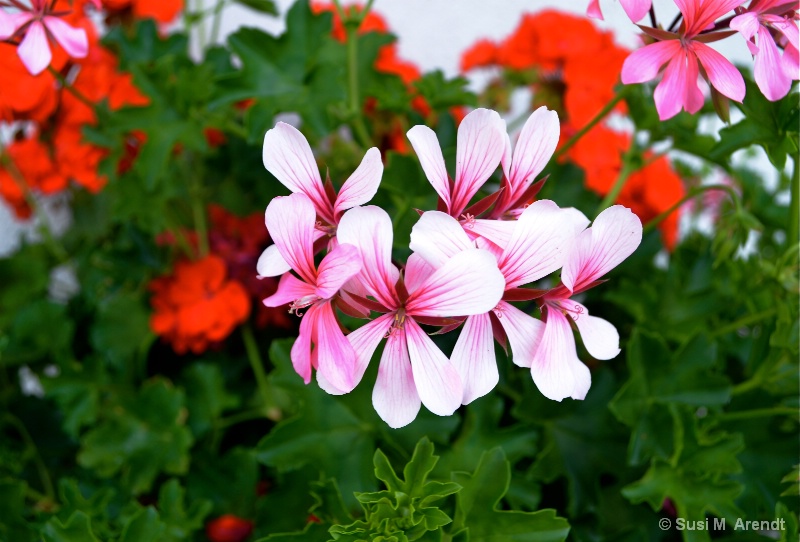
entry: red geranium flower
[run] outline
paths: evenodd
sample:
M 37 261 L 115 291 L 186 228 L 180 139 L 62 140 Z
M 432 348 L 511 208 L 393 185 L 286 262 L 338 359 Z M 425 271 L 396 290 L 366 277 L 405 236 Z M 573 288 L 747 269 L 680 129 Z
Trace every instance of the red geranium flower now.
M 227 514 L 210 521 L 206 526 L 206 535 L 211 542 L 243 542 L 253 532 L 254 523 L 231 514 Z

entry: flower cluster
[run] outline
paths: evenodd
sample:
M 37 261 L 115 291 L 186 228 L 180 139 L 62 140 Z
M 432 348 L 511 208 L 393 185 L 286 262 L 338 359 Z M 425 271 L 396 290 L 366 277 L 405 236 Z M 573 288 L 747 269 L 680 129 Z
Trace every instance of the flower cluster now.
M 263 301 L 267 306 L 289 306 L 290 311 L 302 316 L 299 335 L 290 353 L 295 370 L 308 384 L 315 369 L 319 386 L 331 394 L 349 393 L 360 381 L 378 345 L 386 339 L 372 396 L 375 410 L 393 428 L 412 422 L 422 404 L 437 415 L 450 415 L 460 406 L 488 393 L 499 380 L 493 341 L 510 347 L 514 364 L 529 369 L 535 384 L 546 397 L 559 401 L 567 397 L 583 400 L 592 382 L 588 368 L 578 359 L 570 322 L 575 324 L 590 355 L 607 360 L 619 354 L 619 336 L 611 323 L 593 316 L 572 297 L 597 285 L 601 278 L 633 252 L 641 241 L 641 221 L 622 205 L 603 211 L 589 228 L 589 220 L 576 209 L 562 209 L 550 200 L 533 201 L 541 183 L 535 180 L 550 159 L 558 139 L 559 125 L 556 113 L 541 107 L 530 116 L 513 150 L 504 122 L 494 110 L 478 109 L 467 115 L 458 128 L 455 176 L 449 176 L 435 132 L 424 126 L 415 126 L 407 134 L 425 173 L 439 197 L 439 210 L 423 212 L 411 232 L 411 255 L 403 265 L 392 260 L 393 234 L 392 220 L 382 208 L 366 205 L 378 190 L 383 168 L 377 148 L 370 149 L 337 194 L 330 180 L 323 184 L 312 150 L 301 132 L 281 122 L 265 135 L 263 158 L 265 167 L 294 194 L 273 199 L 266 210 L 265 223 L 275 244 L 264 251 L 256 266 L 260 277 L 282 276 L 276 293 Z M 443 334 L 463 327 L 450 358 L 444 354 L 421 326 L 434 326 Z M 502 168 L 501 189 L 476 202 L 471 202 L 500 164 Z M 346 335 L 336 311 L 370 322 Z M 561 269 L 560 282 L 550 289 L 528 287 Z M 511 303 L 536 301 L 542 318 L 532 316 Z M 316 254 L 325 253 L 317 265 Z
M 680 13 L 666 29 L 659 26 L 650 0 L 623 0 L 623 7 L 633 22 L 639 22 L 649 11 L 652 27 L 640 26 L 649 44 L 630 55 L 626 60 L 622 70 L 622 80 L 625 84 L 646 82 L 655 79 L 663 69 L 662 77 L 655 90 L 654 97 L 659 116 L 663 121 L 683 110 L 693 114 L 699 111 L 705 100 L 698 80 L 702 76 L 712 88 L 712 92 L 739 102 L 743 100 L 745 93 L 745 82 L 738 70 L 722 55 L 707 45 L 737 33 L 745 40 L 754 58 L 754 76 L 759 89 L 770 100 L 775 101 L 787 95 L 793 80 L 800 80 L 800 35 L 797 24 L 800 2 L 795 0 L 674 0 Z M 588 10 L 589 16 L 602 17 L 598 0 L 592 0 Z
M 615 43 L 611 33 L 602 31 L 585 18 L 551 10 L 524 15 L 519 25 L 509 37 L 498 43 L 482 40 L 462 54 L 461 70 L 500 67 L 509 72 L 487 91 L 502 104 L 508 89 L 499 88 L 506 80 L 519 81 L 532 86 L 534 105 L 547 105 L 557 110 L 562 121 L 559 145 L 564 143 L 588 123 L 615 97 L 615 89 L 623 63 L 629 51 Z M 631 137 L 602 123 L 595 126 L 575 143 L 563 156 L 584 170 L 586 187 L 601 195 L 607 195 L 622 171 L 623 157 L 631 145 Z M 617 201 L 627 206 L 644 221 L 651 220 L 681 200 L 685 192 L 683 184 L 664 156 L 651 162 L 631 176 L 619 196 Z M 679 213 L 671 213 L 660 225 L 665 245 L 671 249 L 677 241 Z M 620 115 L 626 111 L 622 102 L 615 109 Z M 560 28 L 558 39 L 553 39 L 552 28 Z

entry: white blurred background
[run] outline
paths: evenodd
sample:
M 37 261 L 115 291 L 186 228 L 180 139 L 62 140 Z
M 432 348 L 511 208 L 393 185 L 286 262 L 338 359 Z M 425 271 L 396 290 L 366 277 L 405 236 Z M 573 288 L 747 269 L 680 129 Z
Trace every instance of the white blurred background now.
M 584 13 L 589 0 L 420 0 L 375 0 L 372 8 L 385 18 L 390 28 L 398 37 L 398 52 L 403 59 L 414 62 L 423 72 L 441 68 L 447 76 L 457 75 L 461 53 L 482 37 L 501 41 L 516 28 L 522 14 L 549 8 L 580 14 Z M 222 14 L 222 38 L 242 26 L 256 26 L 274 34 L 280 34 L 285 27 L 283 16 L 292 4 L 294 0 L 275 0 L 281 16 L 277 18 L 255 14 L 246 8 L 235 5 L 228 6 Z M 637 28 L 626 16 L 617 0 L 601 0 L 605 21 L 596 22 L 601 28 L 614 30 L 620 44 L 633 48 L 638 45 Z M 36 229 L 33 223 L 18 223 L 6 205 L 0 199 L 0 257 L 13 251 L 19 244 L 22 236 L 31 236 Z M 738 35 L 712 45 L 734 62 L 746 64 L 750 61 L 750 55 L 743 40 Z M 68 226 L 70 210 L 62 198 L 57 197 L 46 202 L 55 230 L 59 231 Z M 673 0 L 654 0 L 654 6 L 660 23 L 666 27 L 677 13 Z M 478 90 L 488 74 L 478 72 L 470 74 L 473 87 Z M 765 177 L 775 175 L 762 156 L 756 162 L 764 164 Z M 712 122 L 706 129 L 714 133 L 722 124 Z M 206 6 L 213 6 L 216 0 L 204 0 Z M 357 3 L 345 0 L 344 4 Z

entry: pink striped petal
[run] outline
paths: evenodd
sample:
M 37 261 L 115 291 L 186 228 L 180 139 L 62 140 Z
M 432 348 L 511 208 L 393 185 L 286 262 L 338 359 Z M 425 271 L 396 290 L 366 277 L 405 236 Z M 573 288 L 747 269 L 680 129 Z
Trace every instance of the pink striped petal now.
M 636 23 L 645 17 L 651 6 L 651 0 L 619 0 L 624 10 L 632 22 Z
M 586 15 L 591 18 L 599 19 L 600 20 L 604 20 L 604 18 L 600 7 L 599 0 L 590 0 L 589 4 L 586 11 Z
M 407 291 L 411 293 L 417 291 L 422 284 L 435 272 L 435 268 L 428 263 L 418 254 L 412 253 L 409 257 L 406 264 L 404 274 L 404 283 Z
M 658 74 L 662 66 L 675 56 L 681 52 L 681 46 L 679 40 L 667 40 L 653 43 L 635 51 L 625 59 L 621 73 L 621 81 L 625 84 L 640 83 L 649 81 L 655 78 Z
M 542 106 L 532 113 L 524 125 L 514 150 L 512 166 L 510 172 L 509 181 L 512 193 L 511 199 L 512 203 L 528 188 L 535 178 L 544 168 L 556 149 L 560 134 L 558 114 Z
M 741 102 L 745 94 L 745 84 L 741 73 L 722 55 L 710 47 L 700 42 L 694 42 L 693 47 L 694 52 L 705 70 L 712 85 L 722 94 L 733 100 Z M 766 34 L 768 41 L 775 47 L 769 32 L 765 28 L 763 34 L 759 29 L 759 47 L 763 44 L 764 40 L 762 36 Z M 779 72 L 777 59 L 774 66 Z M 778 50 L 774 49 L 776 54 Z
M 457 139 L 456 169 L 453 198 L 449 209 L 450 215 L 459 216 L 468 205 L 471 199 L 497 168 L 505 151 L 507 138 L 505 122 L 498 113 L 492 110 L 479 108 L 468 114 L 462 121 L 458 128 Z
M 353 245 L 359 250 L 363 264 L 362 271 L 358 274 L 358 279 L 367 291 L 380 303 L 390 310 L 397 307 L 395 286 L 398 276 L 396 268 L 391 264 L 391 252 L 393 240 L 393 228 L 391 220 L 384 210 L 374 205 L 364 207 L 356 207 L 347 211 L 341 219 L 337 231 L 337 237 L 340 243 Z
M 263 146 L 263 162 L 266 169 L 281 183 L 294 193 L 303 193 L 311 199 L 318 214 L 333 224 L 332 207 L 324 190 L 317 165 L 310 147 L 306 139 L 301 132 L 289 124 L 278 122 L 275 127 L 266 133 Z
M 313 313 L 313 305 L 309 310 L 302 318 L 300 323 L 298 336 L 293 344 L 290 355 L 293 366 L 296 372 L 302 377 L 305 384 L 310 383 L 312 369 L 311 348 L 312 337 L 315 333 L 314 325 L 315 323 L 315 318 L 309 318 L 309 313 Z
M 619 342 L 619 335 L 615 327 L 606 320 L 596 317 L 590 316 L 587 308 L 579 303 L 568 300 L 560 303 L 564 305 L 571 305 L 570 314 L 577 327 L 586 348 L 590 355 L 599 360 L 608 360 L 614 358 L 620 353 Z
M 405 332 L 401 329 L 389 336 L 381 358 L 376 381 L 372 396 L 373 406 L 380 417 L 392 428 L 399 428 L 407 425 L 414 420 L 420 408 L 421 402 L 415 384 Z
M 410 249 L 421 257 L 430 265 L 437 268 L 457 253 L 474 247 L 468 236 L 464 231 L 461 225 L 456 219 L 445 213 L 437 211 L 429 211 L 424 213 L 412 228 L 410 239 Z
M 590 228 L 581 233 L 565 262 L 562 270 L 561 279 L 564 285 L 571 291 L 579 290 L 584 286 L 601 278 L 618 265 L 634 252 L 641 242 L 642 236 L 642 227 L 640 219 L 625 206 L 615 205 L 600 213 Z
M 333 298 L 348 280 L 359 272 L 362 266 L 362 261 L 359 251 L 355 246 L 347 244 L 339 244 L 325 256 L 319 265 L 316 284 L 316 294 L 323 299 Z
M 327 301 L 312 305 L 303 318 L 315 317 L 314 330 L 315 353 L 317 357 L 318 365 L 317 369 L 333 387 L 345 393 L 350 391 L 359 383 L 356 379 L 356 354 L 353 348 L 344 335 L 336 318 L 331 302 Z
M 286 197 L 275 197 L 268 206 L 265 215 L 266 226 L 283 260 L 307 282 L 313 285 L 316 281 L 316 271 L 313 258 L 313 249 L 316 214 L 311 200 L 304 193 L 296 193 Z
M 540 345 L 535 354 L 531 366 L 531 372 L 534 382 L 541 393 L 546 397 L 552 400 L 561 401 L 565 398 L 584 399 L 591 385 L 591 375 L 589 370 L 577 357 L 575 343 L 571 327 L 563 313 L 556 309 L 549 309 L 545 328 Z
M 85 30 L 81 28 L 77 28 L 70 25 L 58 17 L 47 16 L 43 18 L 44 24 L 58 43 L 67 53 L 70 57 L 77 58 L 85 58 L 88 53 L 88 38 Z
M 46 69 L 51 64 L 52 56 L 43 24 L 39 21 L 35 21 L 29 26 L 24 38 L 17 49 L 18 55 L 28 71 L 33 75 L 37 75 Z
M 268 307 L 279 307 L 301 299 L 314 300 L 318 298 L 313 286 L 296 278 L 290 273 L 286 273 L 281 278 L 276 292 L 263 300 L 264 305 Z
M 424 172 L 429 181 L 439 196 L 449 208 L 451 203 L 450 185 L 440 145 L 434 131 L 424 125 L 416 125 L 407 132 L 407 136 L 419 159 Z
M 680 54 L 675 56 L 668 64 L 661 82 L 657 86 L 654 93 L 655 104 L 661 120 L 665 120 L 674 116 L 683 108 L 690 113 L 695 113 L 701 109 L 705 99 L 698 85 L 699 69 L 696 56 L 682 49 Z
M 499 380 L 499 374 L 495 357 L 494 342 L 491 323 L 488 313 L 469 316 L 465 322 L 451 356 L 451 362 L 459 374 L 463 388 L 461 403 L 465 405 L 488 393 L 495 387 Z
M 448 359 L 431 339 L 417 324 L 413 319 L 407 318 L 404 326 L 408 347 L 408 353 L 411 364 L 414 384 L 422 402 L 432 413 L 442 416 L 449 416 L 460 406 L 463 394 L 462 385 L 458 372 Z
M 758 51 L 755 56 L 754 67 L 754 78 L 759 88 L 766 98 L 771 101 L 776 101 L 787 95 L 792 85 L 792 80 L 782 68 L 782 59 L 777 47 L 768 29 L 760 25 L 758 32 Z
M 747 12 L 733 18 L 729 24 L 730 28 L 737 31 L 742 34 L 745 39 L 748 40 L 752 39 L 756 34 L 761 25 L 758 19 L 758 15 L 753 12 Z
M 513 363 L 521 367 L 530 367 L 536 351 L 541 341 L 545 326 L 539 319 L 534 318 L 506 302 L 502 300 L 494 310 L 495 314 L 507 336 L 511 347 Z
M 547 275 L 561 267 L 574 238 L 574 227 L 572 223 L 573 214 L 566 214 L 551 200 L 540 200 L 527 207 L 516 223 L 516 227 L 499 263 L 500 268 L 506 280 L 507 287 L 511 288 L 530 283 Z
M 334 213 L 338 215 L 348 209 L 369 202 L 377 192 L 383 172 L 383 166 L 380 151 L 374 147 L 368 150 L 358 167 L 342 186 L 336 199 Z
M 356 361 L 354 373 L 354 377 L 356 381 L 360 381 L 370 362 L 372 357 L 380 342 L 386 335 L 394 321 L 395 317 L 395 313 L 390 313 L 381 316 L 359 328 L 347 335 L 347 338 L 356 354 Z
M 797 47 L 787 46 L 782 57 L 782 68 L 787 76 L 795 80 L 798 79 L 800 72 L 800 52 Z
M 8 14 L 4 11 L 0 9 L 0 40 L 5 40 L 9 38 L 16 32 L 17 26 L 14 19 Z
M 465 231 L 472 237 L 477 236 L 482 237 L 487 240 L 500 247 L 505 248 L 510 241 L 514 230 L 516 226 L 516 221 L 483 219 L 475 219 L 464 224 Z
M 470 249 L 456 254 L 435 271 L 418 289 L 411 293 L 406 303 L 406 312 L 410 315 L 440 317 L 463 316 L 488 312 L 500 301 L 505 285 L 502 275 L 497 267 L 497 263 L 493 255 L 487 251 L 478 249 Z
M 256 267 L 258 275 L 258 278 L 278 276 L 288 272 L 292 267 L 283 259 L 277 246 L 273 244 L 266 248 L 259 257 Z

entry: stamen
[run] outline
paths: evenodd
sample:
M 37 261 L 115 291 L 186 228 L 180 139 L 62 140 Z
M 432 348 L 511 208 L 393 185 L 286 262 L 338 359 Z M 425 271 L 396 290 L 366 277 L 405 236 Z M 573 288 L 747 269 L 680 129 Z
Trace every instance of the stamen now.
M 576 304 L 570 309 L 566 303 L 560 305 L 562 311 L 566 316 L 567 314 L 575 321 L 577 321 L 580 315 L 584 313 L 584 308 L 580 305 Z
M 471 214 L 467 213 L 461 215 L 462 220 L 465 222 L 463 227 L 466 227 L 470 229 L 474 228 L 475 222 L 475 216 Z
M 301 309 L 303 309 L 311 305 L 317 301 L 318 297 L 314 295 L 310 295 L 298 299 L 291 303 L 288 311 L 290 314 L 294 314 L 299 317 L 302 317 Z

